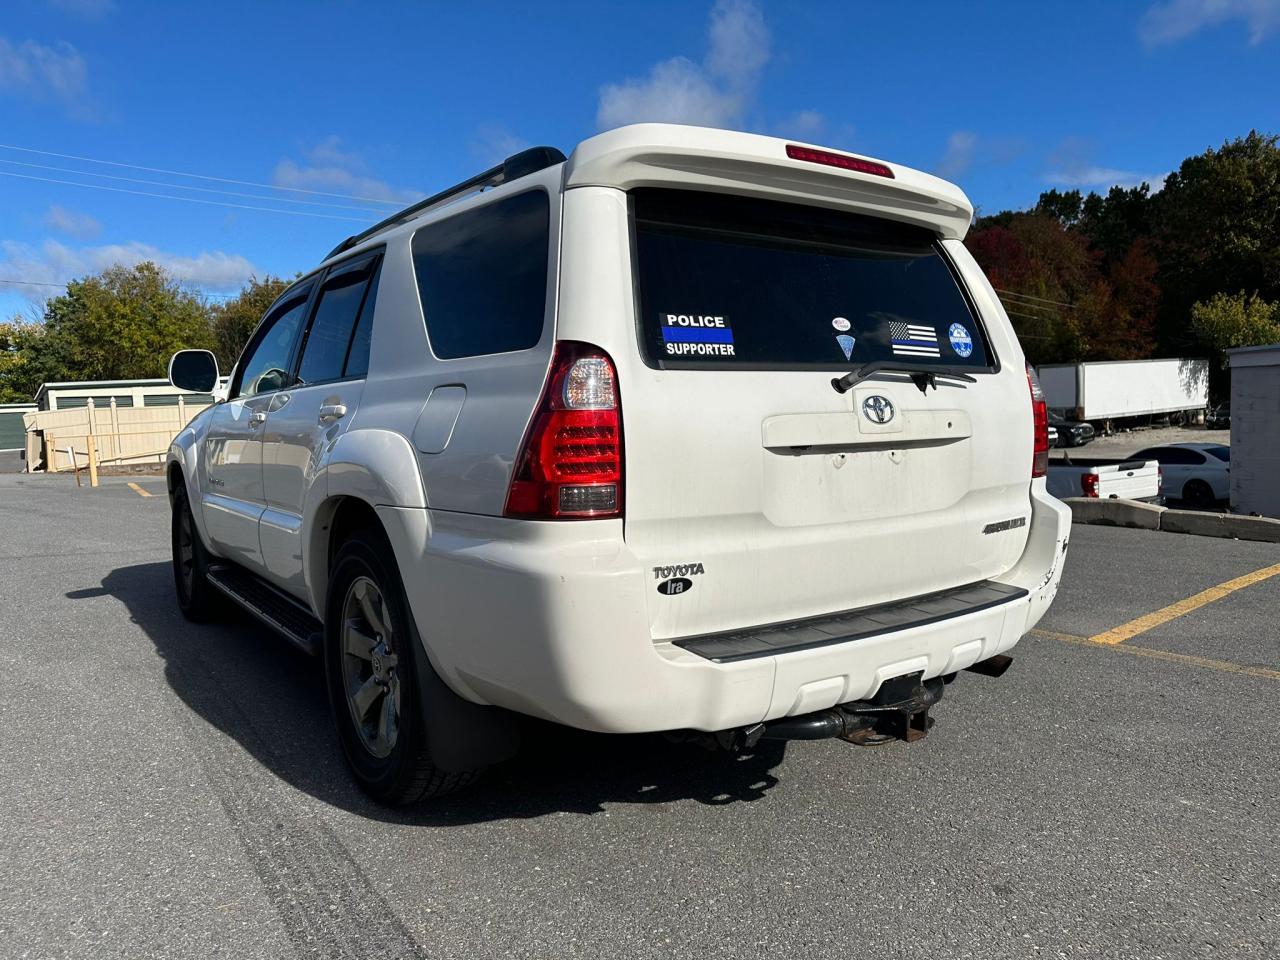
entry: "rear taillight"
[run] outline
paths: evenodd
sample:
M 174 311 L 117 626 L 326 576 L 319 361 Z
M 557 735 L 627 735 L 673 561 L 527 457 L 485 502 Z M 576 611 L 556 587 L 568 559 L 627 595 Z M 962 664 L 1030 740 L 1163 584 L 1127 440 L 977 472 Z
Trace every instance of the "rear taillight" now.
M 797 145 L 789 144 L 786 148 L 786 155 L 792 159 L 836 167 L 888 178 L 895 178 L 892 169 L 881 163 L 860 158 Z
M 606 352 L 586 343 L 564 341 L 556 344 L 548 378 L 516 462 L 504 513 L 510 517 L 545 519 L 573 519 L 616 517 L 622 514 L 622 438 L 616 368 Z
M 1045 476 L 1047 470 L 1049 445 L 1048 436 L 1047 406 L 1046 399 L 1034 370 L 1028 362 L 1026 369 L 1031 399 L 1033 418 L 1033 458 L 1031 475 L 1033 478 Z
M 1099 476 L 1095 474 L 1086 473 L 1081 475 L 1081 480 L 1082 496 L 1089 498 L 1095 498 L 1099 497 Z

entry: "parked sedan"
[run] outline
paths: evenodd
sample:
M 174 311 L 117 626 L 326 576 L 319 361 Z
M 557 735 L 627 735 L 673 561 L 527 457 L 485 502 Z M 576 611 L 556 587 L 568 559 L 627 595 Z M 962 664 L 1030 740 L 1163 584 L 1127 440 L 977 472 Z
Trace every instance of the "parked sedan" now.
M 1208 508 L 1229 498 L 1230 488 L 1229 470 L 1230 448 L 1223 444 L 1188 442 L 1166 444 L 1150 447 L 1135 453 L 1133 459 L 1156 460 L 1160 463 L 1163 477 L 1163 488 L 1167 497 L 1181 499 L 1198 508 Z
M 1086 422 L 1070 421 L 1064 419 L 1056 414 L 1050 413 L 1048 419 L 1050 430 L 1056 430 L 1058 439 L 1055 446 L 1064 447 L 1075 447 L 1084 445 L 1094 439 L 1095 431 L 1091 424 Z

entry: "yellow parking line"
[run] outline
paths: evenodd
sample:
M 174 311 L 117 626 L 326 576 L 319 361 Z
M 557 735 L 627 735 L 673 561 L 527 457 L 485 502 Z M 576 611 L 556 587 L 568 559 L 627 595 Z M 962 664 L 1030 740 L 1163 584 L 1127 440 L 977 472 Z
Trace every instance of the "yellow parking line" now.
M 134 482 L 130 482 L 126 485 L 139 495 L 143 497 L 151 497 L 153 495 Z
M 1275 564 L 1227 581 L 1151 613 L 1146 614 L 1119 626 L 1089 638 L 1092 642 L 1109 645 L 1118 644 L 1246 587 L 1280 575 L 1280 564 Z
M 1150 648 L 1098 642 L 1092 638 L 1037 629 L 1029 632 L 1033 636 L 1090 646 L 1104 647 L 1116 652 L 1135 655 L 1223 672 L 1280 681 L 1280 670 L 1249 666 L 1228 661 L 1215 660 Z

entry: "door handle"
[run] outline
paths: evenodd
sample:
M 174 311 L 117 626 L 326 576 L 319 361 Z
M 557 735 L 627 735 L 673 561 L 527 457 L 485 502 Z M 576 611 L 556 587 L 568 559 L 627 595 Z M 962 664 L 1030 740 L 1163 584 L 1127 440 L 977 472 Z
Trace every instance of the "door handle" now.
M 345 416 L 347 412 L 346 406 L 341 404 L 327 404 L 320 406 L 319 411 L 318 422 L 325 423 L 335 421 Z
M 250 426 L 259 426 L 266 422 L 267 416 L 265 412 L 259 411 L 253 413 L 250 418 Z

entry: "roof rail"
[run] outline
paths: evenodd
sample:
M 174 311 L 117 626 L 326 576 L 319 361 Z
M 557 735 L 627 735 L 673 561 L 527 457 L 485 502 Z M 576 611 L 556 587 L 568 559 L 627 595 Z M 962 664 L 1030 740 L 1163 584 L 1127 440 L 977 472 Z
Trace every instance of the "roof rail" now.
M 416 203 L 394 214 L 363 231 L 344 240 L 326 256 L 326 261 L 371 237 L 401 224 L 432 208 L 472 192 L 506 183 L 565 161 L 564 153 L 553 147 L 541 146 L 527 149 L 509 157 L 500 164 L 456 185 Z

